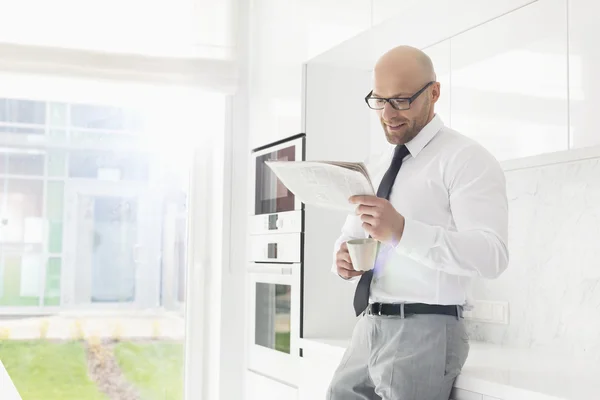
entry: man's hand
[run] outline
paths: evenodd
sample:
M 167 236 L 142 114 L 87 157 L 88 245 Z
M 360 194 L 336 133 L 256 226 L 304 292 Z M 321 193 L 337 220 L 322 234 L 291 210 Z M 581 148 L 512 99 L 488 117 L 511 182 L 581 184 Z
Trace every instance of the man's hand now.
M 356 276 L 362 275 L 365 271 L 357 271 L 353 268 L 350 256 L 348 251 L 347 244 L 344 242 L 340 247 L 336 255 L 336 262 L 337 272 L 339 276 L 345 279 L 349 279 Z
M 348 200 L 354 204 L 358 204 L 356 212 L 360 216 L 364 230 L 368 233 L 375 239 L 384 243 L 391 243 L 394 245 L 399 242 L 403 234 L 405 222 L 404 217 L 396 211 L 392 204 L 386 199 L 374 196 L 353 196 Z

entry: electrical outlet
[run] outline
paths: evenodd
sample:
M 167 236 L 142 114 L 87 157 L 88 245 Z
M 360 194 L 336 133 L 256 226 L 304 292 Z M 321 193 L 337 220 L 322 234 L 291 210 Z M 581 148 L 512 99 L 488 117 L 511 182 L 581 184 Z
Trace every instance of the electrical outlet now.
M 470 320 L 481 322 L 503 324 L 509 324 L 509 302 L 477 300 L 474 304 L 474 309 L 463 313 L 464 318 Z

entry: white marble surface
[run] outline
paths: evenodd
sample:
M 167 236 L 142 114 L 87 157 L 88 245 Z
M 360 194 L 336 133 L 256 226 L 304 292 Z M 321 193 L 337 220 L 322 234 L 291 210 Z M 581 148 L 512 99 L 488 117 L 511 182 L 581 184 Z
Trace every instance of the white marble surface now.
M 12 382 L 0 359 L 0 399 L 5 400 L 21 400 L 21 397 Z
M 518 348 L 505 347 L 497 345 L 475 342 L 471 342 L 471 349 L 465 366 L 454 387 L 505 400 L 572 400 L 595 399 L 600 391 L 600 365 L 590 360 L 564 353 Z M 301 345 L 303 349 L 331 357 L 340 358 L 350 340 L 320 339 L 303 339 Z
M 468 322 L 471 339 L 504 345 L 544 349 L 555 349 L 600 361 L 600 159 L 584 160 L 506 172 L 510 211 L 509 236 L 510 264 L 506 272 L 498 280 L 476 282 L 473 292 L 475 299 L 508 301 L 510 309 L 510 325 L 500 325 Z

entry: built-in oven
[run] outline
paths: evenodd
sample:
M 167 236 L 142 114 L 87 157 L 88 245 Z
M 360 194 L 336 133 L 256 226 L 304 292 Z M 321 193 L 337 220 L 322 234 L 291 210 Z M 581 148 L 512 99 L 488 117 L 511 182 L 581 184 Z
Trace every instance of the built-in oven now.
M 305 138 L 305 134 L 300 134 L 253 150 L 253 161 L 252 166 L 254 179 L 253 214 L 258 215 L 279 213 L 302 209 L 302 204 L 281 182 L 272 171 L 265 163 L 265 161 L 300 161 L 304 159 Z
M 247 270 L 248 298 L 247 307 L 248 368 L 258 373 L 290 383 L 297 381 L 299 355 L 299 342 L 302 332 L 302 285 L 303 237 L 304 221 L 302 204 L 277 178 L 264 162 L 272 160 L 304 161 L 305 134 L 300 134 L 253 150 L 252 175 L 254 179 L 253 212 L 249 219 L 249 262 Z
M 249 263 L 248 271 L 249 275 L 247 293 L 250 319 L 248 329 L 249 336 L 248 350 L 248 368 L 261 374 L 275 378 L 284 382 L 292 383 L 296 381 L 298 376 L 298 367 L 300 328 L 300 289 L 297 283 L 300 278 L 300 264 L 296 263 L 287 265 L 275 264 Z

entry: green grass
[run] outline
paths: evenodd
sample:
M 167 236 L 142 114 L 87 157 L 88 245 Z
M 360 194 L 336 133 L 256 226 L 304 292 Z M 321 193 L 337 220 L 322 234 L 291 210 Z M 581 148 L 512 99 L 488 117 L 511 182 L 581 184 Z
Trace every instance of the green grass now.
M 288 353 L 290 352 L 290 334 L 288 333 L 283 332 L 283 333 L 280 332 L 275 334 L 275 349 L 283 352 Z
M 78 342 L 57 343 L 42 341 L 0 341 L 0 359 L 7 370 L 23 400 L 107 400 L 105 396 L 99 392 L 94 382 L 90 380 L 87 374 L 87 363 L 84 349 L 82 344 Z
M 128 381 L 135 385 L 143 400 L 183 400 L 183 385 L 184 353 L 183 344 L 170 342 L 140 343 L 123 342 L 116 345 L 114 350 L 115 356 L 124 375 Z

